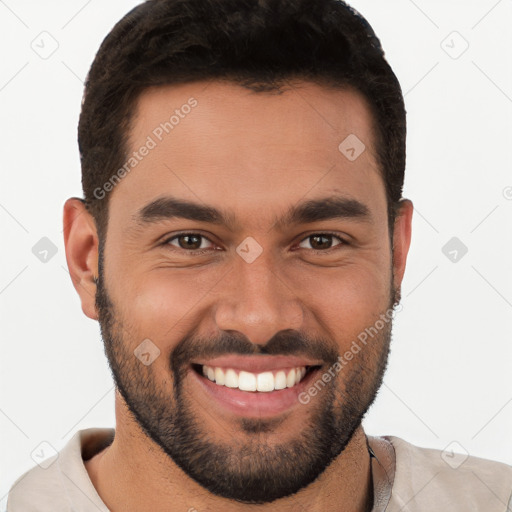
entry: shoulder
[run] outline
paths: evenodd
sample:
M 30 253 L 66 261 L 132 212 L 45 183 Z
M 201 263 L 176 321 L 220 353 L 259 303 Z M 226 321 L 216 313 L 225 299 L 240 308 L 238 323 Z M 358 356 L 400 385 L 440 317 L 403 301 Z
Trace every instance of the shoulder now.
M 70 509 L 71 504 L 75 507 L 83 502 L 90 507 L 91 502 L 95 504 L 98 510 L 108 511 L 96 493 L 83 462 L 113 441 L 114 429 L 104 428 L 91 428 L 77 431 L 60 451 L 45 459 L 18 477 L 10 488 L 7 499 L 7 512 L 54 512 Z
M 66 505 L 65 497 L 62 491 L 61 478 L 56 462 L 60 454 L 56 454 L 44 460 L 42 464 L 31 468 L 16 479 L 9 491 L 7 501 L 7 512 L 33 512 L 46 510 L 49 503 L 55 504 L 56 510 L 63 509 Z
M 416 446 L 398 437 L 392 436 L 382 436 L 391 443 L 395 451 L 395 473 L 390 506 L 387 511 L 399 510 L 406 512 L 429 510 L 471 511 L 504 512 L 511 503 L 512 491 L 512 467 L 506 464 L 455 452 L 451 450 L 446 451 Z

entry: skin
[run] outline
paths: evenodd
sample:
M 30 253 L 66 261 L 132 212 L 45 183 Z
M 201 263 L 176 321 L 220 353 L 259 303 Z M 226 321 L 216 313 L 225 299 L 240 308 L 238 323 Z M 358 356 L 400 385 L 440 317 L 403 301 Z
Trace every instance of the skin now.
M 123 331 L 119 333 L 130 352 L 144 339 L 150 338 L 161 351 L 148 373 L 170 397 L 175 383 L 168 365 L 174 350 L 186 336 L 214 337 L 227 332 L 240 332 L 253 344 L 262 347 L 281 330 L 291 329 L 301 332 L 344 354 L 360 333 L 388 309 L 394 291 L 399 293 L 411 238 L 412 202 L 403 199 L 390 246 L 385 189 L 375 156 L 373 120 L 364 98 L 352 90 L 334 90 L 308 82 L 296 83 L 282 94 L 255 93 L 231 83 L 197 83 L 147 90 L 140 96 L 130 135 L 131 150 L 140 148 L 154 129 L 192 96 L 199 103 L 114 189 L 110 195 L 108 231 L 104 248 L 104 283 Z M 210 493 L 182 470 L 140 426 L 120 392 L 116 391 L 116 437 L 112 444 L 84 464 L 102 500 L 113 511 L 207 510 L 338 511 L 362 511 L 371 508 L 372 490 L 370 463 L 364 432 L 360 424 L 341 453 L 316 480 L 293 495 L 265 504 L 243 504 Z M 67 263 L 84 312 L 90 319 L 100 319 L 96 302 L 99 242 L 95 224 L 80 200 L 71 197 L 64 206 L 64 229 Z M 238 445 L 251 436 L 240 428 L 240 418 L 208 400 L 189 374 L 184 376 L 183 387 L 190 413 L 216 443 Z M 134 213 L 153 200 L 171 192 L 174 197 L 207 204 L 229 213 L 237 221 L 233 227 L 173 218 L 140 227 L 134 220 Z M 342 218 L 278 227 L 274 220 L 302 200 L 341 195 L 355 199 L 369 207 L 370 221 Z M 365 369 L 361 393 L 369 406 L 374 378 L 388 352 L 384 333 L 358 360 L 339 373 L 330 385 L 339 407 L 346 405 L 347 380 L 360 364 Z M 327 400 L 330 392 L 322 392 L 307 405 L 294 406 L 257 439 L 268 446 L 300 439 L 307 423 Z M 170 247 L 161 243 L 182 230 L 204 235 L 202 247 L 211 250 L 201 255 L 187 254 L 174 239 Z M 350 133 L 366 144 L 366 150 L 352 163 L 337 148 Z M 264 250 L 250 265 L 235 250 L 246 237 L 253 237 Z M 311 236 L 328 231 L 350 242 L 347 246 L 334 237 L 329 252 L 313 251 Z

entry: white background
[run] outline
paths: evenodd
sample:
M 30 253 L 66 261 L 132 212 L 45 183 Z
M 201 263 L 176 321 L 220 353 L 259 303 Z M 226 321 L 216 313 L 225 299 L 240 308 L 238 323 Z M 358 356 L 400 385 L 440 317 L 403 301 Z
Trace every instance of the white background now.
M 354 0 L 350 3 L 368 18 L 382 42 L 389 61 L 403 86 L 408 114 L 408 157 L 404 195 L 415 203 L 412 246 L 403 287 L 403 310 L 397 315 L 388 372 L 379 396 L 364 422 L 368 434 L 400 436 L 417 445 L 442 449 L 455 440 L 470 454 L 512 464 L 512 381 L 511 377 L 512 261 L 512 0 Z M 103 352 L 98 325 L 84 316 L 66 268 L 62 231 L 62 208 L 66 197 L 81 196 L 80 172 L 76 133 L 84 79 L 101 41 L 115 23 L 138 1 L 92 0 L 42 1 L 0 0 L 1 65 L 0 70 L 0 222 L 2 235 L 0 257 L 1 356 L 0 361 L 0 509 L 5 509 L 7 489 L 20 474 L 36 464 L 30 454 L 44 440 L 59 450 L 79 428 L 115 426 L 113 384 Z M 58 253 L 45 264 L 35 257 L 31 248 L 44 236 L 56 245 Z M 441 249 L 454 236 L 466 245 L 469 251 L 454 264 Z M 45 60 L 33 50 L 44 36 L 46 51 L 58 42 L 58 50 Z M 466 43 L 468 50 L 456 59 Z

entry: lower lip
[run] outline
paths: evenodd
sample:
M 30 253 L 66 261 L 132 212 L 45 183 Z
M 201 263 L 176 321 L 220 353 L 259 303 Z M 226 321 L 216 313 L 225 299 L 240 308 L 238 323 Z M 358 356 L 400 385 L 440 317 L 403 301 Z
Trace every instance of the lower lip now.
M 209 400 L 213 399 L 215 402 L 228 411 L 236 415 L 248 418 L 260 418 L 264 417 L 269 418 L 286 412 L 295 406 L 299 405 L 303 406 L 299 401 L 298 396 L 307 389 L 310 382 L 320 370 L 317 368 L 309 373 L 302 379 L 300 383 L 291 388 L 287 388 L 270 392 L 249 392 L 218 385 L 191 369 L 190 373 L 192 377 L 206 394 Z

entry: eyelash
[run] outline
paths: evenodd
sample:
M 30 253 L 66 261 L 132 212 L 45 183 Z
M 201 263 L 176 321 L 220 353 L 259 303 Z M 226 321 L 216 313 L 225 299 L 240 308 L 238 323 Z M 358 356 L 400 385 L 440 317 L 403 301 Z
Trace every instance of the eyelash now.
M 340 243 L 327 249 L 322 250 L 320 249 L 307 249 L 316 253 L 329 253 L 334 250 L 339 246 L 345 246 L 350 244 L 346 240 L 335 233 L 322 231 L 322 232 L 313 233 L 305 237 L 299 241 L 299 246 L 304 241 L 315 236 L 330 236 L 338 239 Z M 183 236 L 196 236 L 209 241 L 210 243 L 215 244 L 207 236 L 194 232 L 184 232 L 176 234 L 162 242 L 163 246 L 171 245 L 170 242 Z M 211 251 L 213 249 L 185 249 L 173 246 L 173 249 L 191 254 L 201 255 Z
M 306 240 L 315 236 L 325 236 L 332 237 L 338 239 L 340 243 L 327 249 L 322 250 L 318 249 L 307 249 L 316 253 L 329 253 L 337 248 L 341 248 L 341 246 L 345 246 L 349 245 L 348 241 L 342 237 L 335 233 L 326 231 L 328 232 L 323 232 L 313 233 L 307 236 L 300 240 L 299 244 Z

